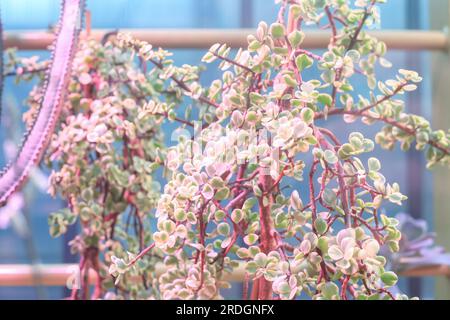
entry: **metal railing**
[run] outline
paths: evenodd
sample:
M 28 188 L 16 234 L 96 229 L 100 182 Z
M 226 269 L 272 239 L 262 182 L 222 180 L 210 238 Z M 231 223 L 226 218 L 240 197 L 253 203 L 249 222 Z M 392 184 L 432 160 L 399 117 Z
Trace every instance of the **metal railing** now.
M 208 48 L 216 42 L 225 43 L 234 48 L 245 47 L 247 44 L 247 34 L 254 34 L 255 29 L 154 29 L 150 30 L 146 29 L 124 29 L 120 31 L 130 33 L 136 38 L 147 41 L 156 47 L 161 47 L 170 49 L 177 48 L 184 48 L 203 49 Z M 389 49 L 406 50 L 422 50 L 443 51 L 448 49 L 449 43 L 449 39 L 446 33 L 439 31 L 422 31 L 418 30 L 410 31 L 401 31 L 388 30 L 384 31 L 374 31 L 368 33 L 374 36 L 385 42 Z M 5 33 L 5 47 L 16 47 L 20 50 L 45 50 L 52 42 L 54 37 L 53 34 L 47 31 L 11 31 Z M 330 37 L 329 32 L 323 31 L 316 31 L 310 30 L 303 45 L 305 48 L 314 49 L 326 48 L 329 42 Z M 91 37 L 99 41 L 109 30 L 95 29 L 91 31 Z

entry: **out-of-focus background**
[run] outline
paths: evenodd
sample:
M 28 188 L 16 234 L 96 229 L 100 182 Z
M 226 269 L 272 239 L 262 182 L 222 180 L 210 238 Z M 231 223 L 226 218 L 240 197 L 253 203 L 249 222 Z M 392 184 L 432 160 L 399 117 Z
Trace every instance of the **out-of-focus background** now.
M 92 17 L 92 28 L 110 29 L 143 28 L 216 28 L 220 29 L 255 28 L 260 20 L 271 22 L 276 18 L 277 10 L 273 0 L 151 0 L 87 0 Z M 32 193 L 22 213 L 0 216 L 0 264 L 63 263 L 77 262 L 77 257 L 69 255 L 67 243 L 77 233 L 76 226 L 64 237 L 53 239 L 49 236 L 47 218 L 49 213 L 64 205 L 61 200 L 51 198 L 44 193 Z M 384 152 L 377 146 L 375 154 L 383 163 L 383 172 L 389 181 L 398 182 L 410 199 L 404 207 L 386 206 L 386 213 L 393 216 L 400 212 L 406 212 L 414 217 L 425 219 L 432 230 L 438 230 L 438 242 L 450 249 L 450 239 L 446 228 L 450 226 L 449 211 L 443 200 L 449 195 L 450 181 L 443 178 L 449 174 L 444 170 L 426 171 L 423 155 L 414 151 L 404 153 L 397 149 L 392 152 Z M 419 71 L 425 79 L 416 93 L 407 96 L 407 110 L 434 120 L 434 128 L 449 128 L 450 107 L 444 104 L 446 89 L 450 84 L 440 82 L 444 73 L 450 72 L 446 54 L 423 51 L 410 52 L 397 50 L 389 53 L 388 58 L 394 65 L 394 69 L 382 69 L 381 78 L 393 77 L 397 68 L 413 69 Z M 449 19 L 447 0 L 390 0 L 387 5 L 381 5 L 382 21 L 381 28 L 401 30 L 412 29 L 444 29 Z M 58 0 L 2 0 L 1 11 L 5 31 L 47 29 L 57 21 L 60 7 Z M 402 277 L 400 287 L 406 293 L 426 299 L 449 298 L 450 283 L 443 278 L 430 277 L 412 278 Z M 10 78 L 6 85 L 3 99 L 4 107 L 0 138 L 0 164 L 4 164 L 5 158 L 2 143 L 7 133 L 5 126 L 5 116 L 10 108 L 22 113 L 27 108 L 22 104 L 33 84 L 15 85 Z M 63 287 L 6 287 L 0 285 L 0 299 L 60 299 L 68 294 Z M 331 129 L 337 131 L 340 137 L 346 137 L 350 131 L 362 131 L 369 137 L 373 137 L 379 127 L 366 128 L 358 124 L 346 125 L 337 120 L 329 123 Z M 198 64 L 205 50 L 197 49 L 176 49 L 174 58 L 177 63 Z M 219 76 L 219 71 L 212 66 L 203 75 L 203 81 L 207 83 Z M 23 56 L 38 55 L 43 58 L 48 57 L 48 51 L 25 51 L 19 53 Z M 240 297 L 238 292 L 230 292 L 230 296 Z M 444 61 L 439 66 L 436 61 Z

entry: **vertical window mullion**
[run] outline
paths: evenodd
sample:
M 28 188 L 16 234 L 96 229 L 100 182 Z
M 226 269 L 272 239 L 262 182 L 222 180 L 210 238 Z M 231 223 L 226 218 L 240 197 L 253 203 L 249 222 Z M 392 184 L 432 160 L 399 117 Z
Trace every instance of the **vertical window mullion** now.
M 423 206 L 422 199 L 424 180 L 424 174 L 423 176 L 424 166 L 423 155 L 412 148 L 408 153 L 406 159 L 406 189 L 408 197 L 408 213 L 415 219 L 423 218 Z M 405 1 L 406 17 L 406 29 L 411 30 L 418 30 L 422 28 L 422 22 L 420 0 L 410 0 Z M 423 90 L 420 85 L 417 90 L 408 94 L 407 99 L 407 109 L 409 113 L 418 114 L 422 114 L 421 105 L 421 98 Z M 422 74 L 422 69 L 421 52 L 406 52 L 406 68 L 414 70 Z M 408 282 L 409 295 L 422 297 L 422 278 L 410 278 Z
M 450 122 L 450 59 L 448 47 L 446 51 L 438 52 L 433 52 L 431 65 L 432 85 L 432 98 L 433 128 L 440 128 L 445 130 Z M 450 242 L 449 221 L 450 215 L 448 203 L 449 193 L 450 170 L 445 167 L 439 166 L 433 170 L 433 188 L 434 226 L 437 236 L 437 244 L 441 245 L 450 251 Z M 430 27 L 435 30 L 443 30 L 449 26 L 450 12 L 449 0 L 429 0 Z M 439 277 L 436 282 L 436 299 L 450 299 L 450 279 L 446 277 Z

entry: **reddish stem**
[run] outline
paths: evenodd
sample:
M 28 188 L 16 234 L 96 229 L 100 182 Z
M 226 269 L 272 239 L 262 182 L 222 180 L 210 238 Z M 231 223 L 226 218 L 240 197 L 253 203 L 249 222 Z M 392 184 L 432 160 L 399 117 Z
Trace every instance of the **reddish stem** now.
M 260 248 L 263 253 L 267 254 L 277 249 L 277 245 L 275 227 L 271 215 L 271 209 L 273 202 L 273 195 L 270 193 L 258 198 L 259 205 L 260 225 Z M 272 283 L 262 276 L 255 281 L 252 294 L 252 298 L 256 297 L 259 300 L 272 300 L 273 296 Z M 262 172 L 259 178 L 259 185 L 264 194 L 272 188 L 274 182 L 271 176 Z M 262 199 L 267 198 L 267 203 Z

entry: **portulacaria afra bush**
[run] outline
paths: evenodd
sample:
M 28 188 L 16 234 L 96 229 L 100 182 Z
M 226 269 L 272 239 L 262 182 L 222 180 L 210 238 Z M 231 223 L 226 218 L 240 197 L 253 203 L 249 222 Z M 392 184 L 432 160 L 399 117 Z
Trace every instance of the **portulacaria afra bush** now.
M 406 199 L 397 183 L 387 181 L 380 172 L 381 164 L 375 157 L 363 162 L 358 156 L 374 151 L 374 141 L 358 132 L 351 133 L 346 141 L 340 141 L 334 133 L 326 128 L 328 118 L 340 116 L 349 124 L 360 121 L 367 125 L 379 122 L 386 124 L 373 140 L 385 149 L 393 149 L 398 142 L 405 151 L 412 146 L 425 151 L 429 166 L 449 163 L 449 135 L 443 131 L 432 131 L 427 120 L 407 113 L 400 96 L 415 89 L 421 78 L 415 71 L 400 70 L 393 80 L 376 81 L 375 66 L 392 67 L 385 57 L 386 45 L 367 34 L 364 29 L 379 22 L 377 5 L 386 1 L 299 0 L 295 1 L 278 1 L 281 7 L 277 22 L 269 25 L 261 21 L 256 34 L 248 37 L 248 48 L 231 57 L 230 48 L 219 44 L 213 45 L 202 60 L 207 63 L 219 61 L 223 75 L 206 89 L 195 83 L 189 87 L 189 94 L 198 98 L 204 95 L 215 103 L 209 103 L 193 136 L 180 134 L 179 143 L 168 151 L 165 166 L 172 174 L 159 201 L 156 214 L 158 221 L 150 249 L 164 257 L 165 271 L 157 283 L 159 293 L 156 297 L 166 299 L 215 299 L 221 297 L 220 289 L 229 285 L 223 277 L 243 264 L 246 272 L 244 298 L 261 299 L 293 299 L 304 293 L 314 299 L 406 299 L 404 295 L 393 296 L 388 289 L 397 282 L 397 275 L 385 269 L 386 259 L 379 254 L 380 246 L 385 245 L 397 252 L 401 235 L 397 227 L 398 221 L 379 212 L 384 201 L 400 205 Z M 314 24 L 330 29 L 330 42 L 326 52 L 319 56 L 303 49 L 302 43 L 308 33 L 302 31 L 303 26 Z M 144 52 L 147 44 L 122 36 L 122 45 L 134 48 L 143 60 L 154 60 L 153 52 Z M 117 275 L 133 269 L 125 257 L 112 267 L 113 274 Z M 365 78 L 369 93 L 366 97 L 353 91 L 353 85 Z M 306 78 L 304 70 L 314 68 L 321 74 L 319 79 Z M 170 65 L 161 59 L 157 64 Z M 312 158 L 312 164 L 306 165 L 305 161 Z M 296 180 L 296 189 L 289 185 Z M 249 280 L 253 284 L 249 293 Z M 299 196 L 310 193 L 308 198 Z
M 166 155 L 160 123 L 167 117 L 172 121 L 182 121 L 169 112 L 156 113 L 152 111 L 156 106 L 166 109 L 181 102 L 179 89 L 173 89 L 164 79 L 169 77 L 169 72 L 165 69 L 157 67 L 150 69 L 144 61 L 137 64 L 132 50 L 120 47 L 114 40 L 105 39 L 104 44 L 91 40 L 81 42 L 78 54 L 75 58 L 68 96 L 64 105 L 58 131 L 53 137 L 45 159 L 53 169 L 50 179 L 50 195 L 60 194 L 67 202 L 68 207 L 49 216 L 50 233 L 54 238 L 66 233 L 69 226 L 79 221 L 81 226 L 81 232 L 71 243 L 71 251 L 80 255 L 80 269 L 71 280 L 73 288 L 72 298 L 89 299 L 89 282 L 86 276 L 91 268 L 98 275 L 92 298 L 101 298 L 116 282 L 118 297 L 137 298 L 146 298 L 152 291 L 154 264 L 163 259 L 157 254 L 148 259 L 139 261 L 135 269 L 115 281 L 108 273 L 109 264 L 117 263 L 115 256 L 123 256 L 130 252 L 140 252 L 152 240 L 150 212 L 156 207 L 161 188 L 155 176 Z M 45 71 L 45 62 L 39 62 L 35 59 L 19 59 L 13 53 L 9 61 L 16 65 L 18 80 L 29 80 Z M 30 109 L 23 117 L 30 125 L 39 109 L 43 81 L 40 77 L 41 83 L 31 92 L 28 102 Z M 183 83 L 188 84 L 197 78 L 197 67 L 184 66 L 176 71 L 187 75 Z M 156 60 L 164 59 L 170 54 L 161 50 L 152 52 Z M 122 270 L 119 263 L 118 270 Z

